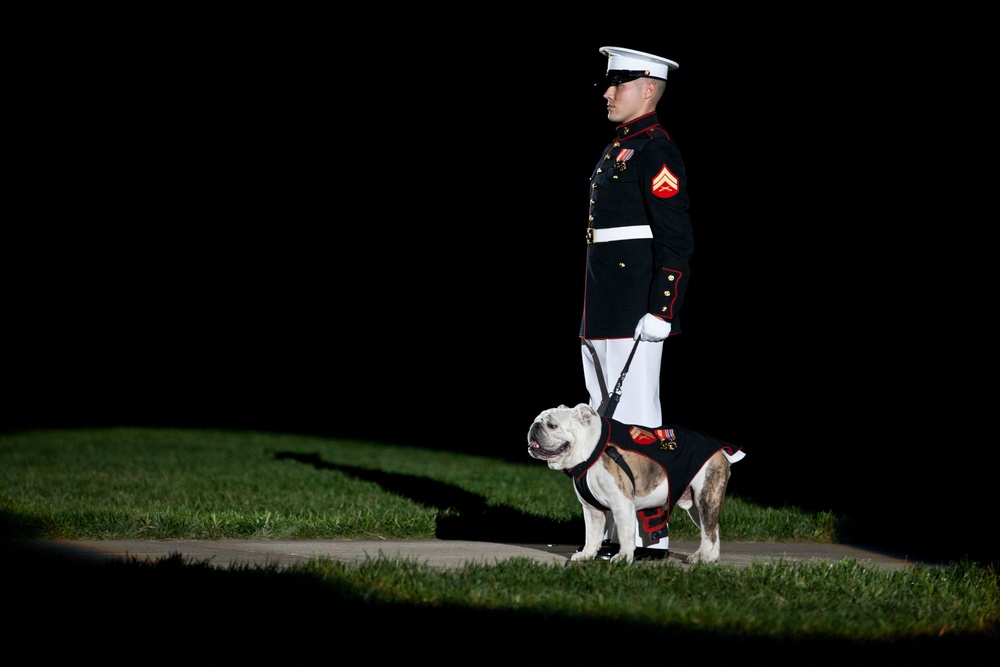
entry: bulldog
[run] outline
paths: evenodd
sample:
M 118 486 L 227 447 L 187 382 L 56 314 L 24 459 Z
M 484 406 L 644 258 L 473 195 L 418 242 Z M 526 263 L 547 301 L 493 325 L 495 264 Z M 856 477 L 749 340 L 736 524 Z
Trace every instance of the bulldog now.
M 586 531 L 585 546 L 571 557 L 572 561 L 592 560 L 599 550 L 606 526 L 606 512 L 610 512 L 617 528 L 620 550 L 610 561 L 633 562 L 637 513 L 647 533 L 655 539 L 665 534 L 671 510 L 678 504 L 701 530 L 699 548 L 685 559 L 687 563 L 716 563 L 720 556 L 719 519 L 730 474 L 730 465 L 746 455 L 738 448 L 697 430 L 674 426 L 654 428 L 628 425 L 600 415 L 585 402 L 574 407 L 561 406 L 545 410 L 536 417 L 528 432 L 528 454 L 571 477 L 583 511 Z

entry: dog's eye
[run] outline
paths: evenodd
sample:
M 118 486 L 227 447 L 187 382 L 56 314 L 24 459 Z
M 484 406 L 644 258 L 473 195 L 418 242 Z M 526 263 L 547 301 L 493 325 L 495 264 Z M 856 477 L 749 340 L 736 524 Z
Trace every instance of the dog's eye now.
M 553 430 L 557 429 L 557 424 L 553 422 L 548 422 L 546 425 L 548 429 Z

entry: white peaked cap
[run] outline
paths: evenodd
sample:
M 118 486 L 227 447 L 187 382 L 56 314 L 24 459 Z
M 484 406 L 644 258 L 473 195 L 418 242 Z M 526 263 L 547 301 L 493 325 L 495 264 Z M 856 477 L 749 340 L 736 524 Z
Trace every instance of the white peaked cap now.
M 608 72 L 619 71 L 637 72 L 644 71 L 646 76 L 666 80 L 669 70 L 679 68 L 678 63 L 655 55 L 621 47 L 605 46 L 600 48 L 600 52 L 609 58 L 608 63 Z

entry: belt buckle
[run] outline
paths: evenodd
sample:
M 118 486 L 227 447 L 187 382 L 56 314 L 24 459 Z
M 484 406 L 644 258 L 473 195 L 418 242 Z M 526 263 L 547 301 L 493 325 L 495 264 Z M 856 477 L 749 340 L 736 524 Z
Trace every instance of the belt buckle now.
M 588 245 L 592 245 L 595 243 L 594 238 L 594 228 L 588 228 L 587 231 L 587 243 Z

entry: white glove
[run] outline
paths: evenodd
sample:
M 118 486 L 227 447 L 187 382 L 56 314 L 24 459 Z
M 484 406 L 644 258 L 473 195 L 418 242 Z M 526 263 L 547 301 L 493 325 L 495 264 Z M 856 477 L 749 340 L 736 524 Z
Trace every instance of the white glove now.
M 639 321 L 635 329 L 633 340 L 640 340 L 650 342 L 660 342 L 664 340 L 669 336 L 671 328 L 671 323 L 661 319 L 647 312 Z

